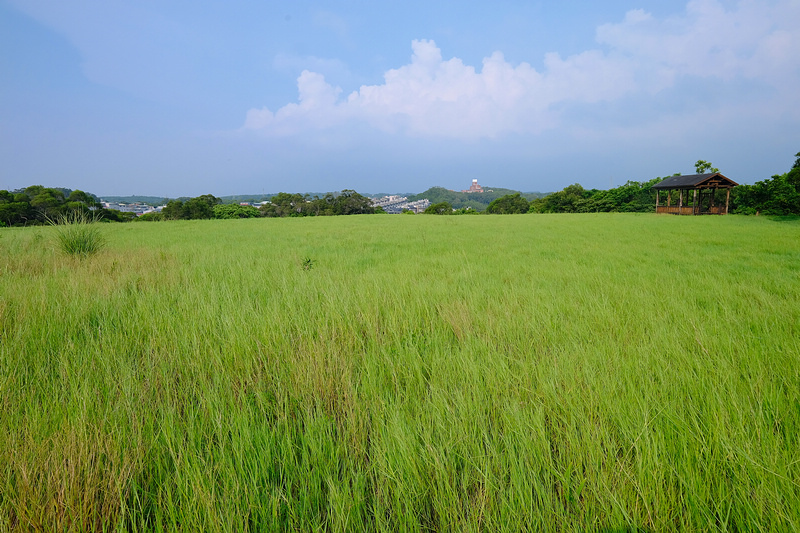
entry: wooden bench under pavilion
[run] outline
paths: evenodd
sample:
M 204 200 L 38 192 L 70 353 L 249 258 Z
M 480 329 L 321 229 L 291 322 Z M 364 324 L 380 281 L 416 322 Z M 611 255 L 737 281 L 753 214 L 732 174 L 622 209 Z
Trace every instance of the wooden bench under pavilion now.
M 670 177 L 653 186 L 657 193 L 656 198 L 656 213 L 664 213 L 684 215 L 723 214 L 728 214 L 730 195 L 730 189 L 739 184 L 717 172 L 712 174 L 679 175 Z M 726 189 L 725 205 L 715 205 L 716 189 Z M 661 205 L 661 191 L 666 191 L 666 205 Z M 672 205 L 673 197 L 673 191 L 677 191 L 676 205 Z

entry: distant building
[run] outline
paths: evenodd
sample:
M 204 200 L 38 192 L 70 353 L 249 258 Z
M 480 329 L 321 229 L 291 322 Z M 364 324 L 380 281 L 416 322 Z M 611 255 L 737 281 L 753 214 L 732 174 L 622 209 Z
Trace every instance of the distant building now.
M 406 197 L 393 195 L 391 196 L 385 196 L 381 198 L 372 199 L 372 206 L 381 207 L 387 214 L 398 214 L 404 211 L 412 211 L 416 213 L 419 213 L 423 211 L 430 205 L 430 201 L 427 199 L 418 200 L 410 203 Z
M 420 213 L 425 211 L 432 203 L 427 199 L 422 199 L 412 202 L 408 202 L 407 210 L 413 211 L 416 213 Z
M 160 212 L 164 206 L 154 207 L 143 203 L 137 202 L 128 204 L 122 203 L 117 203 L 101 202 L 102 207 L 106 209 L 115 210 L 122 212 L 129 212 L 133 213 L 137 216 L 144 214 L 156 212 Z
M 473 179 L 470 188 L 466 190 L 462 190 L 461 192 L 468 193 L 474 193 L 478 192 L 480 193 L 485 192 L 482 186 L 479 185 L 477 179 Z

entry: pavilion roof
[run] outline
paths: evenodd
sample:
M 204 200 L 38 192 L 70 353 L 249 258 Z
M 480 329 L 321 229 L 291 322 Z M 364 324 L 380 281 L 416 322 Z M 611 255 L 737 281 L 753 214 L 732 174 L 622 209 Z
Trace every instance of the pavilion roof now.
M 680 175 L 670 177 L 652 186 L 653 189 L 696 189 L 719 188 L 732 188 L 738 184 L 718 172 L 710 174 Z

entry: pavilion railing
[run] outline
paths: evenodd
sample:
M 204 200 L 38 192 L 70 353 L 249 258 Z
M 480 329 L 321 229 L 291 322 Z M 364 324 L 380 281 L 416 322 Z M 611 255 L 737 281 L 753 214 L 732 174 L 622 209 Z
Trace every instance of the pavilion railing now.
M 658 206 L 656 209 L 656 213 L 661 214 L 677 214 L 681 215 L 704 214 L 716 214 L 718 215 L 725 214 L 725 206 L 717 206 L 711 207 L 699 206 L 695 207 L 691 206 Z

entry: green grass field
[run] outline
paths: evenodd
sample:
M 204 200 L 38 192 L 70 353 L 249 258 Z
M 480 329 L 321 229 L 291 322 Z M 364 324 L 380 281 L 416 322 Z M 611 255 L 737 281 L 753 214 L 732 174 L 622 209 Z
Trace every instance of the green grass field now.
M 602 214 L 437 217 L 433 216 L 365 216 L 102 225 L 108 245 L 92 258 L 69 258 L 58 251 L 53 227 L 0 229 L 0 531 L 198 531 L 522 531 L 787 531 L 800 529 L 800 221 L 752 218 Z

